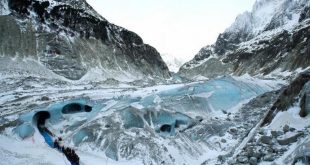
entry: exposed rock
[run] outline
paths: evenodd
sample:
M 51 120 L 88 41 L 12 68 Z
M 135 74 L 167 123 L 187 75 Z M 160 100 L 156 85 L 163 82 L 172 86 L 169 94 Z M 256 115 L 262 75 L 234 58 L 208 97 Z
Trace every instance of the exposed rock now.
M 262 124 L 262 126 L 271 123 L 271 122 L 277 113 L 277 112 L 286 110 L 291 106 L 293 106 L 294 101 L 295 103 L 295 98 L 298 96 L 305 85 L 310 79 L 310 72 L 308 71 L 302 73 L 294 80 L 292 82 L 289 86 L 283 88 L 281 93 L 277 100 L 273 105 L 269 111 Z
M 302 97 L 300 105 L 301 107 L 300 115 L 301 117 L 305 117 L 310 114 L 310 82 L 308 82 L 304 87 L 303 92 L 302 90 L 301 99 Z
M 290 132 L 294 132 L 296 129 L 291 127 L 289 129 Z
M 12 12 L 9 16 L 0 16 L 0 53 L 9 58 L 16 57 L 24 58 L 25 57 L 31 57 L 48 69 L 59 75 L 72 80 L 79 80 L 89 72 L 93 72 L 93 69 L 101 70 L 102 73 L 95 73 L 99 79 L 111 78 L 115 78 L 115 74 L 120 75 L 131 75 L 138 78 L 145 76 L 164 78 L 170 77 L 170 73 L 157 50 L 146 44 L 144 44 L 142 39 L 137 34 L 110 23 L 98 14 L 89 6 L 85 0 L 77 1 L 65 0 L 61 2 L 28 0 L 23 1 L 15 0 L 9 0 L 8 6 Z
M 284 133 L 289 132 L 290 128 L 288 125 L 286 125 L 283 127 L 283 131 Z
M 252 165 L 256 165 L 257 163 L 257 158 L 255 157 L 251 157 L 249 160 L 249 164 Z
M 238 156 L 237 160 L 239 161 L 237 162 L 244 163 L 248 163 L 249 159 L 245 156 Z
M 261 129 L 257 132 L 261 135 L 266 135 L 266 133 L 264 129 Z
M 263 160 L 266 161 L 271 161 L 275 160 L 275 155 L 273 154 L 269 154 L 265 156 L 264 156 Z
M 308 7 L 305 7 L 300 16 L 299 21 L 300 22 L 304 21 L 305 19 L 310 18 L 310 6 L 306 6 Z
M 247 147 L 246 150 L 246 154 L 250 157 L 260 158 L 261 156 L 260 152 L 257 150 L 257 147 Z
M 228 142 L 224 139 L 221 139 L 222 144 L 223 143 L 224 143 Z
M 41 97 L 41 101 L 49 101 L 50 99 L 50 98 L 46 96 L 42 96 L 44 97 Z
M 219 161 L 224 162 L 225 160 L 225 156 L 221 155 L 219 155 L 218 158 Z
M 284 134 L 282 131 L 271 131 L 271 135 L 275 138 Z
M 277 138 L 278 143 L 281 145 L 288 145 L 292 143 L 297 142 L 297 139 L 301 136 L 305 134 L 303 132 L 299 132 L 297 133 L 293 133 L 289 135 L 284 135 Z
M 274 1 L 264 1 L 262 6 L 259 1 L 254 4 L 258 8 L 253 8 L 253 12 L 246 12 L 237 17 L 235 22 L 224 32 L 219 35 L 216 42 L 213 45 L 202 48 L 195 57 L 195 58 L 181 67 L 179 73 L 184 76 L 191 78 L 200 75 L 209 78 L 213 78 L 218 76 L 234 74 L 235 75 L 242 75 L 247 73 L 251 75 L 269 74 L 276 70 L 287 71 L 293 71 L 299 68 L 308 68 L 310 61 L 310 43 L 309 37 L 310 31 L 309 10 L 309 6 L 307 1 L 298 1 L 298 3 L 291 1 L 282 1 L 272 4 Z M 269 18 L 264 18 L 264 23 L 256 12 L 271 6 L 282 9 L 272 11 Z M 296 15 L 300 16 L 299 21 L 292 19 L 292 15 Z M 257 26 L 258 22 L 265 25 Z M 285 5 L 285 10 L 281 8 Z M 278 31 L 276 34 L 274 31 Z
M 262 136 L 260 139 L 261 142 L 265 144 L 272 144 L 272 137 L 268 136 Z
M 233 134 L 237 134 L 238 130 L 235 128 L 230 128 L 229 131 L 229 133 Z
M 305 153 L 303 156 L 297 157 L 294 159 L 293 164 L 296 164 L 297 162 L 302 163 L 306 165 L 309 165 L 310 163 L 310 153 L 308 152 L 309 153 Z

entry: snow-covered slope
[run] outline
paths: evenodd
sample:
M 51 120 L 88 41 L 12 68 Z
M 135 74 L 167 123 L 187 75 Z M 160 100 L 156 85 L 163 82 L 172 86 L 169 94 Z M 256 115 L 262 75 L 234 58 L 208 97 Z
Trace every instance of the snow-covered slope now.
M 193 77 L 200 75 L 210 78 L 222 75 L 230 74 L 241 75 L 247 73 L 252 75 L 265 74 L 269 74 L 274 71 L 278 70 L 285 71 L 294 71 L 299 68 L 305 69 L 309 66 L 310 60 L 309 46 L 310 42 L 309 38 L 310 32 L 310 17 L 309 10 L 310 2 L 307 0 L 257 0 L 251 12 L 246 12 L 238 16 L 235 22 L 220 35 L 214 45 L 203 47 L 192 61 L 188 62 L 182 66 L 179 73 L 188 77 Z
M 298 22 L 300 15 L 301 4 L 305 4 L 307 1 L 301 0 L 303 1 L 279 0 L 258 0 L 253 7 L 252 12 L 246 12 L 238 16 L 235 22 L 223 33 L 239 33 L 241 32 L 246 33 L 250 36 L 256 36 L 262 33 L 267 30 L 273 30 L 277 28 L 281 28 L 287 30 L 291 30 Z

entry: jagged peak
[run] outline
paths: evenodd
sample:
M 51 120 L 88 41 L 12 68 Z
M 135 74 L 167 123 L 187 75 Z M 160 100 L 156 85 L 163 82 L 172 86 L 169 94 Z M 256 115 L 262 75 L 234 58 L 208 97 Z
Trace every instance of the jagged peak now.
M 292 29 L 292 27 L 298 23 L 299 16 L 301 8 L 302 8 L 307 4 L 309 4 L 309 2 L 305 0 L 257 0 L 253 6 L 251 13 L 247 11 L 237 17 L 235 21 L 230 27 L 225 30 L 225 33 L 238 33 L 240 32 L 250 34 L 253 36 L 258 35 L 262 33 L 267 30 L 273 30 L 277 28 L 282 28 L 286 30 Z M 277 25 L 269 25 L 273 23 Z

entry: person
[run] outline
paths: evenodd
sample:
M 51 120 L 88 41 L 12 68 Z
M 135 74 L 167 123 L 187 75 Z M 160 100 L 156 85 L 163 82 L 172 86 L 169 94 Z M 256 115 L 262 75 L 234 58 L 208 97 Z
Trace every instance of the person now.
M 63 142 L 61 137 L 58 137 L 58 143 L 61 148 L 63 146 Z
M 80 162 L 79 158 L 78 154 L 76 160 L 77 158 L 77 165 L 81 164 L 78 162 Z
M 59 143 L 57 138 L 56 140 L 55 138 L 54 144 L 54 148 L 59 149 L 60 149 Z

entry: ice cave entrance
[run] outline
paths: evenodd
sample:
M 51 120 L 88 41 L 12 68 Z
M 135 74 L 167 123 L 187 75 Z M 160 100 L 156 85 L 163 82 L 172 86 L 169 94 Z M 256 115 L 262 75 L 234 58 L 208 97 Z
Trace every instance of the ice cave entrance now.
M 45 121 L 51 117 L 50 113 L 47 111 L 40 111 L 36 113 L 33 117 L 33 124 L 37 126 L 41 125 L 45 125 Z
M 62 108 L 62 113 L 65 114 L 70 114 L 82 112 L 90 112 L 92 111 L 92 107 L 91 106 L 78 103 L 70 103 L 66 105 Z
M 33 118 L 33 122 L 37 127 L 39 131 L 44 138 L 46 143 L 51 147 L 54 147 L 54 144 L 52 134 L 46 127 L 45 124 L 47 119 L 51 118 L 51 116 L 49 112 L 47 111 L 40 111 L 35 114 Z

